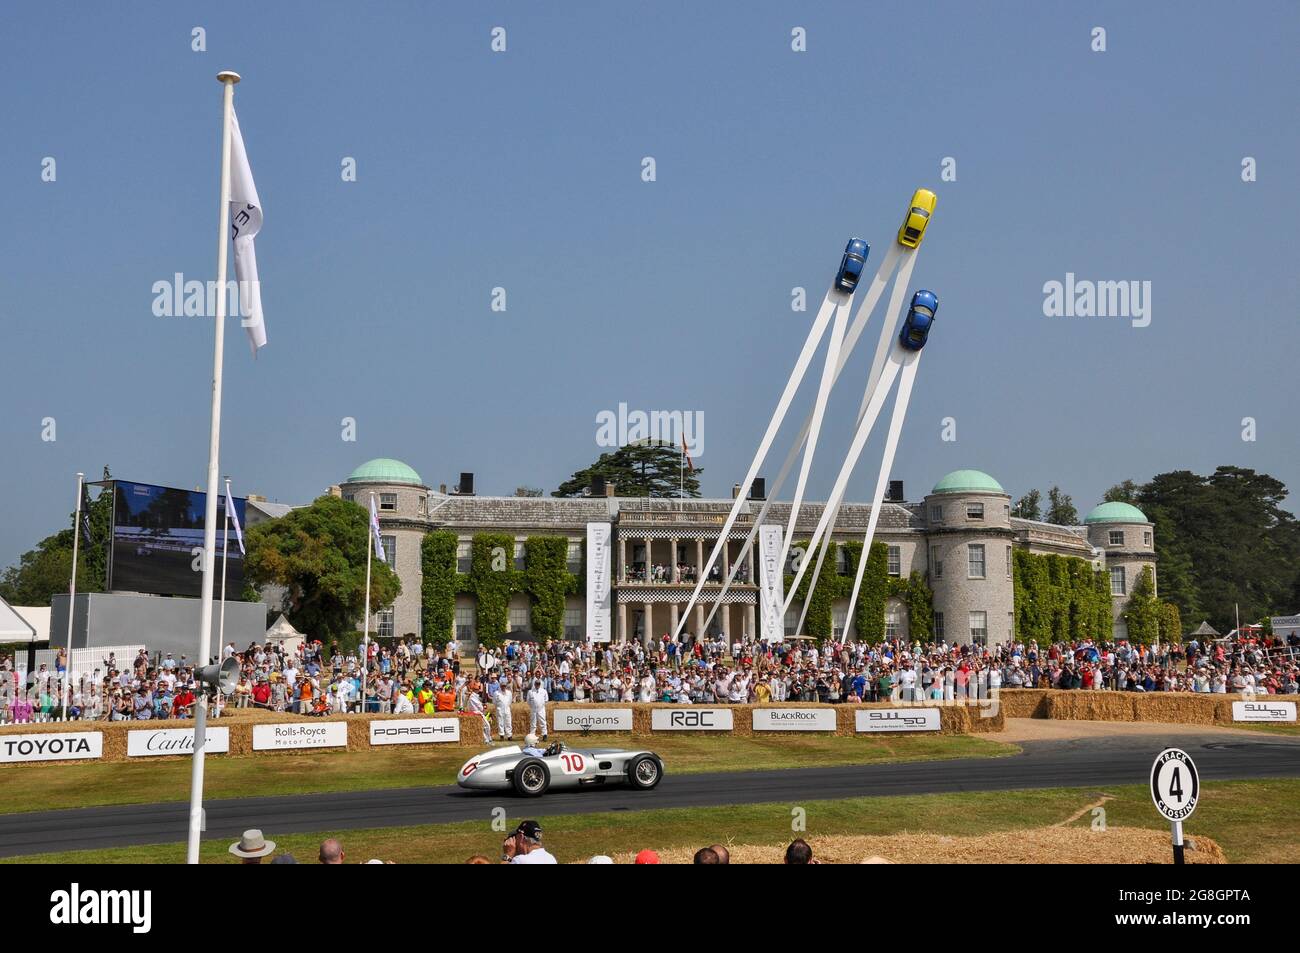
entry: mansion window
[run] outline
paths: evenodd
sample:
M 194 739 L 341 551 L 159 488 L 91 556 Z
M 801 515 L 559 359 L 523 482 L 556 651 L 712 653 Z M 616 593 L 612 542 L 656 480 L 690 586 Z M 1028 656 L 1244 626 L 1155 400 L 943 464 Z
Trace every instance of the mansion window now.
M 885 617 L 885 627 L 887 639 L 894 639 L 898 637 L 900 633 L 900 613 L 898 607 L 895 605 L 887 607 Z
M 525 543 L 517 540 L 514 544 L 514 568 L 520 571 L 524 570 L 526 567 Z
M 837 608 L 833 610 L 833 634 L 837 639 L 842 637 L 845 633 L 847 621 L 847 607 L 842 608 Z
M 511 608 L 509 611 L 509 624 L 511 630 L 515 630 L 530 631 L 530 610 L 526 607 L 524 608 Z
M 426 516 L 428 511 L 427 508 L 427 496 L 421 495 L 418 499 L 417 514 L 422 517 Z
M 901 575 L 901 547 L 897 545 L 889 545 L 887 552 L 887 571 L 888 575 L 897 577 Z
M 569 572 L 576 574 L 580 572 L 582 567 L 582 543 L 575 541 L 569 541 L 567 549 L 566 562 L 567 568 Z
M 392 638 L 394 634 L 394 610 L 390 608 L 381 611 L 377 613 L 378 622 L 377 629 L 377 637 L 382 638 Z
M 466 641 L 472 641 L 475 635 L 476 619 L 476 609 L 472 606 L 455 608 L 455 621 L 456 639 Z
M 382 546 L 384 551 L 384 560 L 389 566 L 395 570 L 396 541 L 396 537 L 387 535 L 381 537 Z
M 934 635 L 937 641 L 944 641 L 944 613 L 940 611 L 936 611 L 933 615 Z
M 1144 531 L 1143 538 L 1144 546 L 1148 548 L 1152 545 L 1152 535 L 1150 531 Z
M 564 624 L 565 637 L 569 639 L 577 639 L 582 637 L 584 633 L 581 609 L 565 609 Z
M 398 498 L 396 493 L 379 493 L 379 511 L 396 511 L 398 507 Z
M 1119 595 L 1121 596 L 1126 594 L 1126 580 L 1125 567 L 1120 566 L 1110 568 L 1111 590 L 1112 595 Z
M 784 625 L 784 630 L 786 635 L 793 635 L 797 634 L 795 630 L 798 623 L 799 611 L 794 609 L 785 612 Z
M 934 578 L 943 578 L 944 566 L 943 560 L 940 557 L 940 550 L 936 547 L 931 549 L 931 562 L 933 569 Z
M 1013 572 L 1013 564 L 1012 547 L 1007 545 L 1006 550 L 1006 575 L 1008 579 L 1012 578 Z
M 987 638 L 988 634 L 987 625 L 987 613 L 984 611 L 970 611 L 969 616 L 970 635 L 972 643 L 982 645 L 987 644 Z
M 984 520 L 984 505 L 982 502 L 966 503 L 966 515 L 968 520 Z
M 986 577 L 985 560 L 985 544 L 968 544 L 968 578 L 977 579 L 982 579 Z
M 942 505 L 933 505 L 930 509 L 930 518 L 933 523 L 941 523 L 943 520 L 943 509 Z
M 1121 530 L 1110 530 L 1108 533 L 1108 541 L 1110 546 L 1122 546 L 1124 543 L 1124 532 Z
M 470 572 L 472 567 L 472 541 L 468 540 L 460 540 L 457 544 L 457 573 L 466 574 Z

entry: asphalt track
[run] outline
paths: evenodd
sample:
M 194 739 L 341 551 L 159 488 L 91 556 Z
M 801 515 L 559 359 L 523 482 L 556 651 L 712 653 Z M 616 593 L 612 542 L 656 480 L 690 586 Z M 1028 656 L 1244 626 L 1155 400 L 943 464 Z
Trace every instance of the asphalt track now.
M 493 807 L 505 806 L 512 817 L 718 806 L 772 802 L 803 804 L 818 800 L 858 797 L 1068 787 L 1096 788 L 1148 782 L 1153 757 L 1166 746 L 1180 747 L 1192 756 L 1204 781 L 1300 777 L 1300 740 L 1283 736 L 1207 733 L 1184 729 L 1161 734 L 1024 742 L 1022 754 L 1006 757 L 673 776 L 670 771 L 654 792 L 637 792 L 618 787 L 551 794 L 537 800 L 463 792 L 454 787 L 420 787 L 339 793 L 216 800 L 208 802 L 206 839 L 235 841 L 245 829 L 258 828 L 275 835 L 487 820 Z M 39 853 L 179 842 L 185 839 L 189 806 L 182 801 L 157 804 L 102 807 L 0 816 L 0 858 Z

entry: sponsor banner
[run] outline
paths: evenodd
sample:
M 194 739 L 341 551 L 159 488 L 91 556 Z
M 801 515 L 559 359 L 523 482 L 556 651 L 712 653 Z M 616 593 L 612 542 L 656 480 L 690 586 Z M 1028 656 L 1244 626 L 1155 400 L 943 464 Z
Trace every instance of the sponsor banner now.
M 582 731 L 587 730 L 599 732 L 618 731 L 631 731 L 633 727 L 633 710 L 629 708 L 585 708 L 563 709 L 555 708 L 553 712 L 553 731 Z
M 685 707 L 669 709 L 656 708 L 652 710 L 652 731 L 731 731 L 733 727 L 733 710 L 726 708 L 706 708 Z
M 98 759 L 102 757 L 103 749 L 102 732 L 39 733 L 8 735 L 0 735 L 0 763 L 47 761 L 82 759 Z
M 827 708 L 754 708 L 752 712 L 752 727 L 754 731 L 834 731 L 836 727 L 836 710 Z
M 941 726 L 940 710 L 936 708 L 904 708 L 883 709 L 860 709 L 855 712 L 855 728 L 858 733 L 909 731 L 939 731 Z
M 347 747 L 347 724 L 343 722 L 318 722 L 305 724 L 284 724 L 254 725 L 253 730 L 253 750 L 283 750 L 326 747 Z
M 379 745 L 456 742 L 460 741 L 460 718 L 425 718 L 421 719 L 388 719 L 371 721 L 369 725 L 369 741 L 372 746 Z
M 127 753 L 129 757 L 139 757 L 173 755 L 192 755 L 194 750 L 194 732 L 192 728 L 171 728 L 167 729 L 131 730 L 127 732 Z M 207 727 L 205 735 L 205 754 L 224 754 L 229 752 L 229 727 Z
M 586 574 L 586 635 L 589 642 L 606 643 L 611 641 L 611 526 L 609 522 L 599 523 L 587 523 Z
M 1297 707 L 1295 702 L 1251 701 L 1233 701 L 1233 720 L 1243 722 L 1295 722 L 1297 718 Z
M 779 641 L 784 638 L 783 593 L 784 575 L 779 562 L 782 545 L 783 529 L 780 525 L 764 524 L 759 527 L 760 632 L 762 641 Z

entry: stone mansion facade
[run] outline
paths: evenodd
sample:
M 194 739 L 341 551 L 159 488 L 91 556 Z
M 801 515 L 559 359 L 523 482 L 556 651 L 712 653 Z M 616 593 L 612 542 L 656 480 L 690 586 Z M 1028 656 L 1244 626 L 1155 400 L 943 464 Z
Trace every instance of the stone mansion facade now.
M 402 582 L 402 592 L 392 608 L 378 615 L 371 629 L 386 637 L 422 631 L 421 544 L 426 532 L 446 529 L 459 535 L 458 570 L 468 572 L 472 536 L 486 531 L 516 537 L 515 566 L 522 568 L 525 538 L 534 534 L 569 538 L 569 569 L 580 572 L 588 522 L 608 522 L 612 530 L 613 630 L 616 640 L 639 640 L 673 631 L 689 599 L 698 570 L 715 544 L 733 499 L 629 499 L 614 495 L 573 498 L 477 496 L 431 489 L 409 465 L 379 458 L 362 465 L 330 492 L 366 506 L 374 492 L 387 560 Z M 1062 526 L 1012 517 L 1010 497 L 992 477 L 977 470 L 959 470 L 944 476 L 920 502 L 884 501 L 875 540 L 888 546 L 888 574 L 905 578 L 920 572 L 933 592 L 935 635 L 951 641 L 993 644 L 1012 638 L 1014 625 L 1012 549 L 1082 558 L 1110 574 L 1116 637 L 1125 635 L 1121 612 L 1144 567 L 1155 570 L 1153 526 L 1137 508 L 1123 503 L 1104 503 L 1089 512 L 1082 526 Z M 732 640 L 758 634 L 757 554 L 751 551 L 709 629 Z M 870 505 L 844 503 L 835 526 L 834 542 L 862 541 L 870 514 Z M 740 551 L 763 501 L 746 500 L 724 550 L 723 580 Z M 464 646 L 476 639 L 475 599 L 460 594 L 455 609 L 456 634 Z M 564 623 L 567 638 L 585 638 L 585 598 L 568 596 Z M 906 606 L 893 598 L 886 605 L 887 632 L 908 637 Z M 822 504 L 808 503 L 801 508 L 795 539 L 809 539 L 822 513 Z M 509 629 L 530 629 L 529 596 L 521 593 L 509 605 Z M 789 504 L 773 501 L 764 522 L 786 526 Z M 683 630 L 698 634 L 705 621 L 706 607 L 698 604 Z M 833 607 L 834 632 L 840 636 L 847 622 L 847 599 Z M 705 585 L 699 601 L 711 607 L 722 585 L 712 580 Z M 796 603 L 786 617 L 786 634 L 793 634 L 800 608 Z

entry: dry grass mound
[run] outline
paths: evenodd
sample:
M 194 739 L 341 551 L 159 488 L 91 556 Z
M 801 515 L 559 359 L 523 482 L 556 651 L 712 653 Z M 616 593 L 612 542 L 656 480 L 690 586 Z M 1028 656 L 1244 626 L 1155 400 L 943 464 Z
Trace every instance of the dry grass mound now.
M 972 836 L 948 836 L 926 833 L 902 833 L 885 836 L 832 836 L 807 838 L 815 857 L 823 863 L 854 864 L 867 862 L 909 864 L 1172 864 L 1172 855 L 1168 831 L 1111 826 L 1104 832 L 1093 832 L 1089 828 L 1053 826 Z M 781 864 L 786 844 L 767 845 L 728 845 L 732 864 Z M 1222 864 L 1227 862 L 1218 843 L 1205 837 L 1187 838 L 1185 859 L 1188 864 Z M 662 863 L 691 864 L 694 852 L 693 848 L 675 848 L 658 851 Z M 617 863 L 632 863 L 634 854 L 616 856 Z

